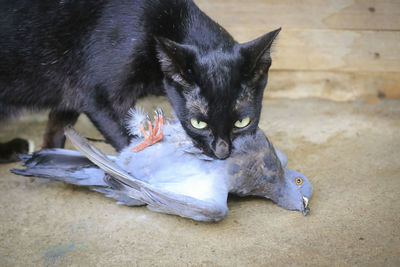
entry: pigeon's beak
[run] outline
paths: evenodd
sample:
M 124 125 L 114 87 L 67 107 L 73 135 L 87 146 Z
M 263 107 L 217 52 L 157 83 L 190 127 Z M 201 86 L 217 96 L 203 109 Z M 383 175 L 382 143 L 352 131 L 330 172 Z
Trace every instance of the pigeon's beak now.
M 310 211 L 309 207 L 308 206 L 309 199 L 303 196 L 302 210 L 301 211 L 304 216 L 308 214 Z

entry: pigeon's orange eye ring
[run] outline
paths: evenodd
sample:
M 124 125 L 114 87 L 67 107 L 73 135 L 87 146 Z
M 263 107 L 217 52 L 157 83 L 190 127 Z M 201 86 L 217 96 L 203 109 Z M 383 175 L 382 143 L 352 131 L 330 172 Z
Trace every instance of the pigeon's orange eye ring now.
M 302 186 L 303 180 L 303 179 L 299 177 L 295 178 L 295 181 L 296 185 L 300 186 L 301 184 Z

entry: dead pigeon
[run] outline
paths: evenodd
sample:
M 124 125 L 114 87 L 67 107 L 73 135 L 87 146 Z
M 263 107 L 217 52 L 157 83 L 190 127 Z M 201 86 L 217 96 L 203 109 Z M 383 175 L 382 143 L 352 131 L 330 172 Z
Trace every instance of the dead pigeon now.
M 240 196 L 258 196 L 270 199 L 285 209 L 301 211 L 305 216 L 309 211 L 308 202 L 312 194 L 312 186 L 306 177 L 301 173 L 284 168 L 287 161 L 286 155 L 273 146 L 260 128 L 254 135 L 241 136 L 234 140 L 232 154 L 227 160 L 220 160 L 208 157 L 195 147 L 176 118 L 165 122 L 161 112 L 156 112 L 154 126 L 142 112 L 132 111 L 129 123 L 131 132 L 140 135 L 116 157 L 104 154 L 71 128 L 65 130 L 66 135 L 79 152 L 65 149 L 51 149 L 41 150 L 30 155 L 21 155 L 25 168 L 21 170 L 15 169 L 11 171 L 19 175 L 40 177 L 88 187 L 118 201 L 118 203 L 131 206 L 146 205 L 151 210 L 190 218 L 201 221 L 219 221 L 228 214 L 227 199 L 228 193 L 236 194 Z M 149 128 L 147 133 L 144 129 L 145 123 Z

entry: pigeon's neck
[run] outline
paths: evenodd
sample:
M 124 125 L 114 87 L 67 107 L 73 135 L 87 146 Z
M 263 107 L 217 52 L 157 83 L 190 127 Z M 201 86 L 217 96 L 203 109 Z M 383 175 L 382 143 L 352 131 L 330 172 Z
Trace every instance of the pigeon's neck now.
M 282 173 L 278 170 L 270 170 L 263 167 L 263 161 L 252 158 L 228 158 L 225 162 L 226 164 L 224 168 L 228 171 L 229 180 L 228 187 L 230 192 L 241 196 L 252 195 L 271 198 L 269 197 L 275 194 L 274 190 L 275 184 L 280 184 L 282 181 Z

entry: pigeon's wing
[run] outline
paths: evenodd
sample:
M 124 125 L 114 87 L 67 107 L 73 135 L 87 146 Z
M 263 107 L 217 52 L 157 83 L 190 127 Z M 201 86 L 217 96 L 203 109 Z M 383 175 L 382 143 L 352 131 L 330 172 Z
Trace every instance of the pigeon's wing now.
M 79 151 L 83 154 L 94 163 L 106 172 L 113 176 L 117 177 L 123 183 L 128 185 L 139 191 L 141 182 L 135 179 L 135 180 L 131 179 L 133 178 L 130 174 L 123 170 L 111 160 L 107 156 L 94 146 L 90 144 L 88 140 L 82 136 L 71 127 L 65 129 L 65 134 L 69 139 L 78 151 Z
M 160 212 L 168 213 L 203 221 L 218 221 L 227 215 L 227 211 L 226 201 L 222 204 L 219 200 L 211 201 L 202 200 L 161 189 L 144 182 L 137 179 L 117 165 L 98 149 L 89 142 L 71 127 L 65 129 L 65 134 L 76 148 L 89 159 L 112 177 L 113 186 L 117 183 L 121 186 L 117 189 L 122 193 L 130 197 L 146 203 L 150 209 Z

